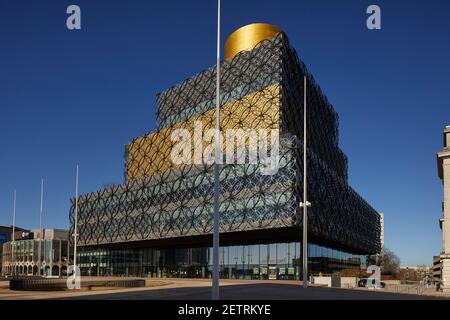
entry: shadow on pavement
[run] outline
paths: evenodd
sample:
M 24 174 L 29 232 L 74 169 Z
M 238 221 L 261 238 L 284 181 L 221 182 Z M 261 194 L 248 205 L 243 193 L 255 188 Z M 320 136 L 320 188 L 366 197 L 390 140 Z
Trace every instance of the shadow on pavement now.
M 243 285 L 229 285 L 221 286 L 220 295 L 222 300 L 427 300 L 446 299 L 442 297 L 434 297 L 428 296 L 366 291 L 367 290 L 357 290 L 315 287 L 310 287 L 304 290 L 301 286 L 286 284 L 247 284 Z M 165 288 L 123 292 L 115 292 L 85 296 L 62 298 L 64 300 L 167 300 L 209 300 L 211 297 L 211 287 L 181 287 L 179 288 Z

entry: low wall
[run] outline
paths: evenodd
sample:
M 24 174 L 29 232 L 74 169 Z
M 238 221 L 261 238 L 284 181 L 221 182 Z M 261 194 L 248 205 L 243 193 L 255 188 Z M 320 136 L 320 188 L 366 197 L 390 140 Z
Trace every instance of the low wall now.
M 382 280 L 382 282 L 383 282 L 387 285 L 399 285 L 403 284 L 401 282 L 401 280 Z
M 357 280 L 359 280 L 355 277 L 333 277 L 327 276 L 329 277 L 313 277 L 314 281 L 314 284 L 323 285 L 325 285 L 329 287 L 348 288 L 353 288 L 357 287 Z
M 341 277 L 341 287 L 344 288 L 356 288 L 358 285 L 358 278 L 354 277 Z
M 329 287 L 331 287 L 331 277 L 323 277 L 317 276 L 319 277 L 313 277 L 313 283 L 319 285 L 325 285 Z
M 37 291 L 56 291 L 69 290 L 67 287 L 67 278 L 58 279 L 34 278 L 26 279 L 28 278 L 23 278 L 19 279 L 10 279 L 10 290 Z M 81 289 L 88 290 L 94 287 L 112 287 L 125 288 L 146 287 L 145 279 L 125 279 L 85 280 L 81 279 Z

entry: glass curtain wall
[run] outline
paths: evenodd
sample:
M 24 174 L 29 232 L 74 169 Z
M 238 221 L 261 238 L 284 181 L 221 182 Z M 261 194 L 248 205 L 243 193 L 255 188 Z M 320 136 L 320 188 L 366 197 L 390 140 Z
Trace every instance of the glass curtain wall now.
M 152 248 L 117 250 L 86 250 L 81 247 L 78 256 L 82 275 L 101 276 L 138 276 L 164 278 L 210 278 L 212 269 L 212 248 L 178 248 L 162 249 Z M 247 245 L 219 247 L 220 277 L 228 279 L 245 279 L 294 280 L 302 278 L 301 269 L 302 262 L 301 245 L 299 242 L 283 243 Z M 365 263 L 365 257 L 335 250 L 313 244 L 309 244 L 309 273 L 315 275 L 327 275 L 346 269 L 360 269 Z

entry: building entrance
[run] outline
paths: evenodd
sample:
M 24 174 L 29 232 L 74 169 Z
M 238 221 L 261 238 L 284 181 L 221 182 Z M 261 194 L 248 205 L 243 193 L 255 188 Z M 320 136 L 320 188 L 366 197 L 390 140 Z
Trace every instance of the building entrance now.
M 278 274 L 278 267 L 277 269 L 276 265 L 270 265 L 269 268 L 269 274 L 268 276 L 269 280 L 277 280 Z

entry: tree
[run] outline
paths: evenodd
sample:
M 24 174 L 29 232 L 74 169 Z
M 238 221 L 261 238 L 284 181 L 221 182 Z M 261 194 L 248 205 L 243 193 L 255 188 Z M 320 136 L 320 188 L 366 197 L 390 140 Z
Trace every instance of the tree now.
M 366 278 L 370 275 L 366 272 L 366 269 L 344 269 L 340 271 L 339 274 L 342 277 L 354 277 L 362 279 L 362 278 Z
M 384 252 L 384 253 L 381 259 L 381 263 L 382 273 L 385 274 L 396 275 L 400 270 L 400 259 L 395 253 L 390 250 L 386 248 L 385 247 Z

